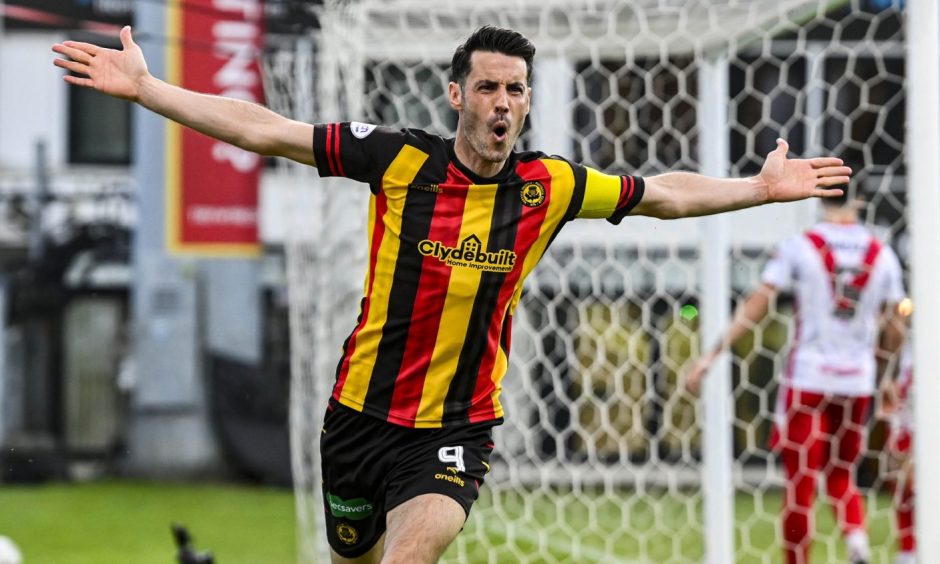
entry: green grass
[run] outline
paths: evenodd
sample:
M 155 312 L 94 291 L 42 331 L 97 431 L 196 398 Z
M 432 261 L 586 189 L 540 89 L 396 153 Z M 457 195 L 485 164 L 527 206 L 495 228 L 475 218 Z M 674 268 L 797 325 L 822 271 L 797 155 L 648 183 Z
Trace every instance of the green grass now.
M 630 492 L 618 492 L 616 499 L 585 493 L 557 492 L 550 494 L 495 492 L 484 489 L 460 541 L 447 552 L 447 563 L 513 562 L 535 564 L 551 562 L 580 563 L 596 562 L 639 563 L 674 562 L 702 562 L 705 558 L 701 498 L 649 491 L 643 496 Z M 735 498 L 735 561 L 740 564 L 782 562 L 782 551 L 778 540 L 782 502 L 780 491 L 768 491 L 761 500 L 741 492 Z M 867 496 L 869 534 L 873 550 L 872 564 L 892 562 L 894 550 L 890 497 Z M 812 562 L 844 562 L 846 558 L 843 541 L 830 507 L 817 501 Z M 513 519 L 522 519 L 528 524 L 511 528 L 505 523 Z M 564 513 L 565 526 L 558 526 L 557 516 Z
M 13 538 L 24 552 L 25 564 L 167 564 L 175 562 L 175 550 L 169 524 L 182 521 L 189 529 L 199 549 L 211 549 L 218 564 L 292 564 L 296 561 L 293 495 L 289 491 L 230 485 L 192 485 L 121 481 L 108 481 L 82 484 L 0 485 L 0 534 Z M 554 562 L 586 563 L 599 562 L 702 562 L 704 557 L 701 499 L 651 490 L 642 495 L 622 490 L 607 498 L 588 492 L 530 492 L 524 495 L 484 488 L 466 529 L 448 553 L 444 562 L 475 564 L 493 562 L 531 563 Z M 769 491 L 758 506 L 755 497 L 739 493 L 735 503 L 737 564 L 781 562 L 778 534 L 781 499 L 778 491 Z M 868 496 L 869 531 L 874 552 L 873 564 L 890 562 L 893 555 L 890 502 L 887 496 Z M 816 512 L 816 539 L 812 562 L 844 562 L 844 550 L 831 511 L 820 503 Z M 507 527 L 506 522 L 523 517 L 526 525 Z
M 0 533 L 13 539 L 23 551 L 25 564 L 166 564 L 175 562 L 176 550 L 169 526 L 174 522 L 184 523 L 194 538 L 196 547 L 202 550 L 210 549 L 220 564 L 295 563 L 295 526 L 293 496 L 289 491 L 225 485 L 184 485 L 122 481 L 108 481 L 99 483 L 26 486 L 0 485 Z

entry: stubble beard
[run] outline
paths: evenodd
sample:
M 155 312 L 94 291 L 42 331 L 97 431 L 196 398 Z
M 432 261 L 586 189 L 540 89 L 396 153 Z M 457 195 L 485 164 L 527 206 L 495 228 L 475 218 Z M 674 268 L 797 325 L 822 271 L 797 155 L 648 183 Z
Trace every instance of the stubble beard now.
M 498 145 L 494 144 L 489 141 L 489 137 L 492 133 L 492 129 L 489 123 L 485 121 L 477 119 L 472 119 L 467 125 L 465 129 L 470 144 L 481 158 L 487 162 L 496 163 L 503 163 L 508 157 L 512 149 L 516 138 L 510 129 L 507 133 L 506 140 L 502 143 Z

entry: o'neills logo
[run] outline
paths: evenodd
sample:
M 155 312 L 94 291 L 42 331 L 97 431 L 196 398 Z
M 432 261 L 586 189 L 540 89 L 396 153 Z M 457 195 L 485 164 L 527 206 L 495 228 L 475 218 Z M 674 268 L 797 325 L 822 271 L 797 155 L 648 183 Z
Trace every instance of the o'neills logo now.
M 473 234 L 461 241 L 458 247 L 447 247 L 438 241 L 424 240 L 418 243 L 418 250 L 422 255 L 435 257 L 450 266 L 458 266 L 493 272 L 511 272 L 516 260 L 516 253 L 509 250 L 502 250 L 495 252 L 488 252 L 482 249 L 482 244 L 479 238 Z
M 448 470 L 454 471 L 455 475 L 453 475 L 442 473 L 438 473 L 434 476 L 436 480 L 448 481 L 461 487 L 465 486 L 465 481 L 456 474 L 456 469 L 448 468 Z

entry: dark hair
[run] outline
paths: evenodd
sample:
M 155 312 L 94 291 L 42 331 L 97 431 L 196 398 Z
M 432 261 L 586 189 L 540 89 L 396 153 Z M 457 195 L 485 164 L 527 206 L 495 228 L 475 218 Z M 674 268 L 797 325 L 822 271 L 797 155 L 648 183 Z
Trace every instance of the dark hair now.
M 848 185 L 842 185 L 838 186 L 834 186 L 829 189 L 842 189 L 844 193 L 840 196 L 829 196 L 821 198 L 821 202 L 825 207 L 832 208 L 837 208 L 845 206 L 851 201 L 855 200 L 854 194 L 851 194 L 852 191 L 850 190 Z
M 850 204 L 854 204 L 865 199 L 861 188 L 859 185 L 862 177 L 866 175 L 866 172 L 860 164 L 853 162 L 845 161 L 845 165 L 849 166 L 853 172 L 853 176 L 848 184 L 833 186 L 832 189 L 842 189 L 844 193 L 840 196 L 822 198 L 822 204 L 827 207 L 834 208 L 842 207 Z
M 470 35 L 464 43 L 457 47 L 452 58 L 451 73 L 450 80 L 463 86 L 465 81 L 471 70 L 471 56 L 474 51 L 494 52 L 516 57 L 520 57 L 525 61 L 527 70 L 527 82 L 531 81 L 533 59 L 536 51 L 535 46 L 524 36 L 520 33 L 513 30 L 486 25 L 479 28 Z

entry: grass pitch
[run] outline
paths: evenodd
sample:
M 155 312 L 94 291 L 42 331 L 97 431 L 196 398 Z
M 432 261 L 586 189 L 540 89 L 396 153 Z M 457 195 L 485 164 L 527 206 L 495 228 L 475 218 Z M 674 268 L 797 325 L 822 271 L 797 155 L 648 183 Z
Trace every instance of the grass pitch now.
M 294 499 L 289 490 L 230 485 L 174 484 L 114 480 L 82 484 L 0 485 L 0 534 L 12 538 L 23 551 L 26 564 L 167 564 L 175 562 L 176 551 L 170 530 L 171 522 L 186 524 L 199 550 L 211 550 L 218 564 L 292 564 L 296 561 Z M 704 558 L 700 498 L 691 501 L 665 495 L 638 496 L 625 491 L 622 499 L 600 498 L 584 492 L 561 499 L 542 493 L 495 492 L 485 487 L 465 530 L 443 560 L 448 563 L 612 563 L 701 562 Z M 780 563 L 779 530 L 780 492 L 767 492 L 759 503 L 755 497 L 739 493 L 735 502 L 737 563 Z M 894 546 L 889 497 L 868 495 L 870 537 L 874 551 L 872 564 L 892 562 Z M 844 551 L 831 511 L 819 503 L 816 514 L 817 541 L 813 550 L 813 562 L 844 562 Z M 525 526 L 507 527 L 508 520 L 527 515 Z
M 290 491 L 226 485 L 191 485 L 121 481 L 106 481 L 86 484 L 47 484 L 35 486 L 0 485 L 0 534 L 12 538 L 23 552 L 24 564 L 165 564 L 176 562 L 176 550 L 170 527 L 173 522 L 181 522 L 189 529 L 197 549 L 211 551 L 219 564 L 271 564 L 296 562 L 293 495 Z

